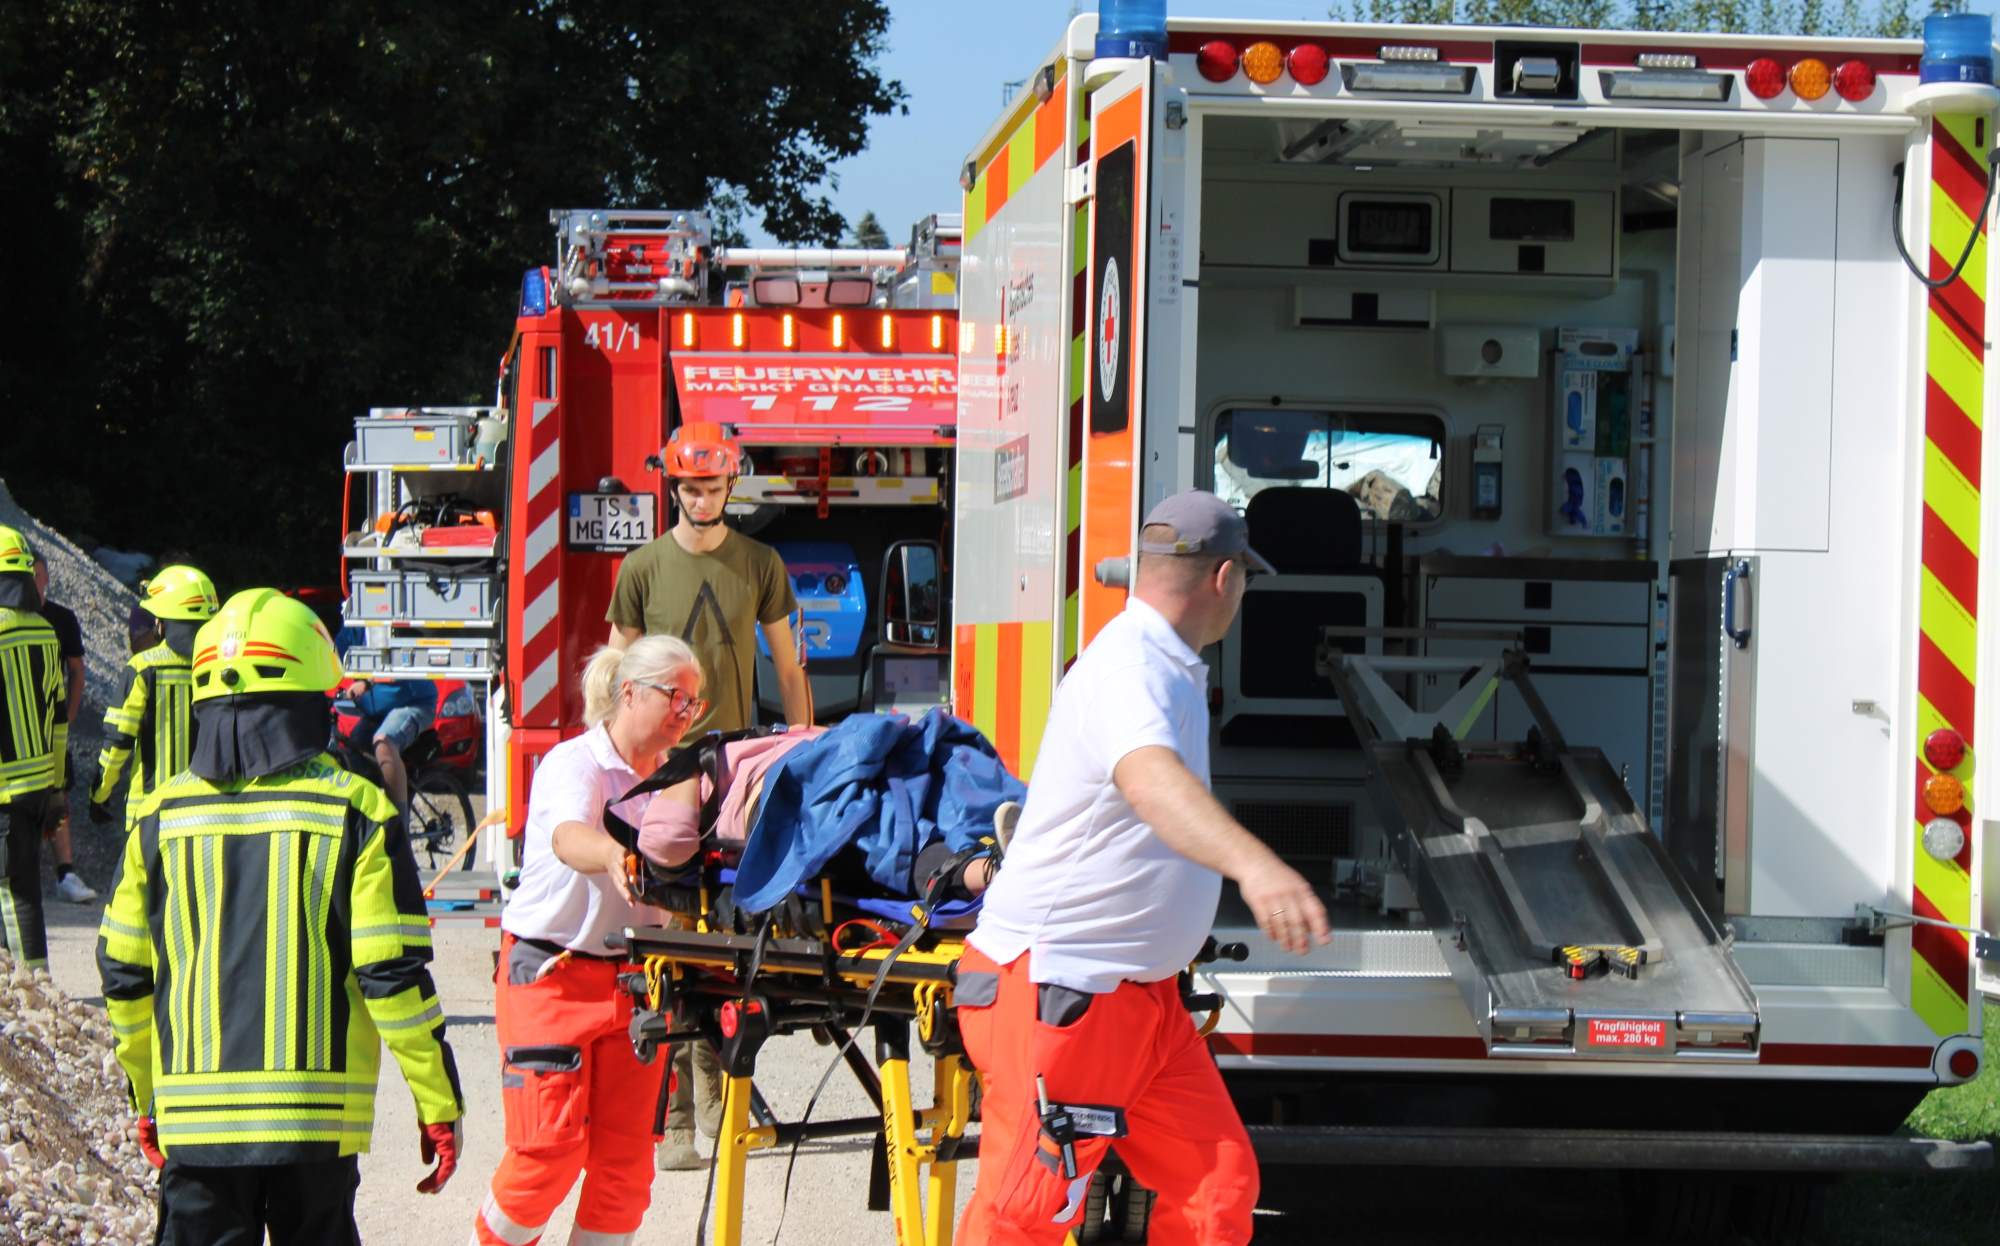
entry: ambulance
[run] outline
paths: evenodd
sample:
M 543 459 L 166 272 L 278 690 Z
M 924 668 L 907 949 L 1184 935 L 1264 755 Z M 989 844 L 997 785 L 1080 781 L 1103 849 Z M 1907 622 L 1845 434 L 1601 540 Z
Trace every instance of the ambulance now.
M 964 163 L 954 520 L 948 550 L 953 704 L 1029 779 L 1062 674 L 1126 601 L 1141 518 L 1163 496 L 1198 486 L 1239 505 L 1274 573 L 1251 580 L 1236 628 L 1208 657 L 1214 790 L 1235 816 L 1323 889 L 1334 941 L 1300 959 L 1272 947 L 1228 888 L 1214 934 L 1248 953 L 1200 967 L 1197 986 L 1222 996 L 1210 1042 L 1265 1159 L 1731 1170 L 1989 1164 L 1987 1152 L 1884 1139 L 1927 1091 L 1981 1075 L 1983 992 L 2000 988 L 2000 768 L 1979 765 L 1978 742 L 2000 736 L 2000 651 L 1979 621 L 2000 611 L 2000 576 L 1981 576 L 1982 533 L 2000 514 L 1981 490 L 2000 456 L 1984 436 L 1995 111 L 2000 92 L 1909 41 L 1173 18 L 1162 35 L 1107 47 L 1094 14 L 1079 17 Z

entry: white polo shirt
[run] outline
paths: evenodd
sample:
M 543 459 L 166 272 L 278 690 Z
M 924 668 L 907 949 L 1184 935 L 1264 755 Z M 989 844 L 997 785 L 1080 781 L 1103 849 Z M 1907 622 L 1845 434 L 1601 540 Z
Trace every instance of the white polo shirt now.
M 1205 785 L 1209 781 L 1207 667 L 1157 610 L 1135 598 L 1089 645 L 1057 690 L 1016 834 L 968 941 L 1001 965 L 1030 950 L 1030 979 L 1102 994 L 1124 981 L 1161 981 L 1186 968 L 1211 930 L 1220 892 L 1221 876 L 1172 850 L 1141 820 L 1113 782 L 1113 769 L 1124 756 L 1146 745 L 1170 748 Z
M 631 926 L 658 925 L 660 911 L 630 902 L 618 882 L 606 874 L 581 874 L 556 858 L 551 842 L 555 826 L 572 821 L 603 829 L 603 807 L 642 781 L 620 756 L 603 725 L 553 747 L 538 764 L 532 777 L 519 886 L 503 911 L 501 927 L 520 938 L 534 938 L 598 956 L 609 954 L 603 938 Z M 619 807 L 618 813 L 636 827 L 651 796 L 647 794 Z

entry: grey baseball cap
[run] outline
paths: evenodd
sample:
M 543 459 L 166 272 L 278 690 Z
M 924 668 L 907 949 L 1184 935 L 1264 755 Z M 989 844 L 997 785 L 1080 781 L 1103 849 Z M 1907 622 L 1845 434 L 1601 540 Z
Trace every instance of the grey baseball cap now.
M 1172 541 L 1140 539 L 1139 550 L 1147 554 L 1207 554 L 1219 557 L 1243 556 L 1250 571 L 1271 574 L 1275 569 L 1248 544 L 1247 522 L 1236 510 L 1211 491 L 1192 489 L 1167 497 L 1153 507 L 1144 520 L 1145 527 L 1165 526 L 1175 534 Z

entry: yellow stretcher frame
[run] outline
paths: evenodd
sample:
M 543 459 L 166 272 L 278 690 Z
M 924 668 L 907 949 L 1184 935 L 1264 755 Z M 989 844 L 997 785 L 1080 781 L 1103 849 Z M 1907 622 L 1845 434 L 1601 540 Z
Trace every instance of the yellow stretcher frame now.
M 629 928 L 626 942 L 644 973 L 644 1007 L 661 1018 L 676 998 L 681 1012 L 698 1014 L 703 1032 L 721 1033 L 720 1013 L 726 1005 L 742 1009 L 766 987 L 781 1001 L 796 988 L 837 1001 L 827 1007 L 854 1019 L 864 1010 L 863 998 L 881 982 L 869 1023 L 876 1029 L 881 1129 L 887 1160 L 889 1207 L 899 1246 L 952 1246 L 959 1160 L 974 1157 L 976 1143 L 962 1143 L 971 1118 L 974 1071 L 965 1059 L 951 1015 L 954 971 L 964 944 L 956 933 L 939 932 L 904 950 L 883 974 L 891 950 L 882 947 L 840 954 L 818 939 L 740 936 L 708 931 L 704 924 L 696 929 Z M 725 1074 L 721 1125 L 714 1164 L 712 1246 L 742 1246 L 748 1155 L 798 1136 L 788 1126 L 751 1123 L 755 1053 L 767 1039 L 794 1028 L 765 1003 L 767 1032 L 746 1036 L 732 1032 L 722 1044 Z M 916 1105 L 910 1079 L 909 1021 L 934 1059 L 934 1093 L 929 1107 Z M 747 993 L 738 974 L 750 956 L 759 958 L 756 977 Z

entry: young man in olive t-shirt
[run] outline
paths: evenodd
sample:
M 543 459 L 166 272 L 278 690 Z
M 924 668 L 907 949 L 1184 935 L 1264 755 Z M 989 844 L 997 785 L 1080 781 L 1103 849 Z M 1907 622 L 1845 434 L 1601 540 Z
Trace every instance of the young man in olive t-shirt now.
M 762 625 L 773 658 L 788 724 L 810 726 L 810 700 L 806 674 L 799 662 L 790 617 L 797 606 L 786 569 L 776 551 L 723 525 L 724 509 L 742 462 L 740 451 L 715 424 L 692 423 L 675 430 L 664 459 L 679 517 L 673 529 L 626 557 L 620 568 L 607 616 L 613 646 L 622 647 L 645 634 L 669 634 L 688 642 L 701 663 L 707 708 L 682 737 L 688 741 L 707 731 L 735 731 L 755 724 L 756 627 Z M 715 1053 L 704 1042 L 675 1046 L 666 1135 L 656 1149 L 656 1165 L 663 1170 L 692 1170 L 706 1165 L 695 1148 L 691 1116 L 700 1115 L 703 1133 L 718 1134 L 721 1112 L 721 1077 Z
M 713 424 L 693 423 L 678 429 L 667 449 L 666 466 L 679 516 L 674 528 L 627 557 L 620 568 L 607 619 L 613 626 L 612 644 L 622 646 L 644 634 L 669 634 L 687 642 L 701 661 L 708 710 L 686 732 L 689 739 L 711 730 L 734 731 L 755 724 L 756 627 L 761 624 L 770 649 L 788 724 L 810 725 L 807 677 L 798 660 L 790 618 L 797 605 L 783 561 L 773 548 L 731 530 L 723 522 L 724 508 L 741 463 L 740 450 Z

